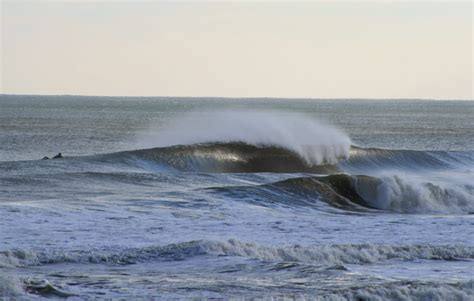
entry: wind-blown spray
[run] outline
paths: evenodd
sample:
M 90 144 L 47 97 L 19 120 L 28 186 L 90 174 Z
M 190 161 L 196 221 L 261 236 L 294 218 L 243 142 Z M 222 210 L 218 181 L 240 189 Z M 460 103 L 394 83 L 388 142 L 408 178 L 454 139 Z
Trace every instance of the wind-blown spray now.
M 240 142 L 258 146 L 275 146 L 287 149 L 296 153 L 304 159 L 309 165 L 317 165 L 323 163 L 334 163 L 343 158 L 348 158 L 352 141 L 343 131 L 302 114 L 275 112 L 226 111 L 224 112 L 198 113 L 190 113 L 157 130 L 149 130 L 141 138 L 139 144 L 144 147 L 163 147 L 175 145 L 184 145 L 204 143 L 223 143 Z

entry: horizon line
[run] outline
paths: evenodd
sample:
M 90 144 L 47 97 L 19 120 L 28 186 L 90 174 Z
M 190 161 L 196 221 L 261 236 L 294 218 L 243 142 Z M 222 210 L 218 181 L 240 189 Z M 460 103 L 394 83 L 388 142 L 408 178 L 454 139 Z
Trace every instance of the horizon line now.
M 358 97 L 289 97 L 255 96 L 256 97 L 250 96 L 241 97 L 235 96 L 162 96 L 157 95 L 153 96 L 122 95 L 98 95 L 76 94 L 30 94 L 8 93 L 0 93 L 0 96 L 27 96 L 50 97 L 92 97 L 115 98 L 183 98 L 206 99 L 228 99 L 232 100 L 243 99 L 269 99 L 282 100 L 286 99 L 291 100 L 406 100 L 437 101 L 474 101 L 473 97 L 472 99 L 453 98 L 447 99 L 435 98 L 422 98 L 418 97 L 412 98 L 405 97 L 391 98 Z

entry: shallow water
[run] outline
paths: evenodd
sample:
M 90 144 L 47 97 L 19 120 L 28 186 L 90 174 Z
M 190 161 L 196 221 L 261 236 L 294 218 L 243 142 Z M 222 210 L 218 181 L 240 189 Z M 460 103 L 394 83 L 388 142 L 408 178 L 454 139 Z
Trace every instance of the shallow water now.
M 474 288 L 474 127 L 472 120 L 474 105 L 469 102 L 428 101 L 220 99 L 57 97 L 3 96 L 0 102 L 0 296 L 13 299 L 88 298 L 160 299 L 179 298 L 269 299 L 273 298 L 312 299 L 436 299 L 473 300 Z M 61 151 L 65 158 L 56 160 L 39 160 L 45 156 L 51 157 Z

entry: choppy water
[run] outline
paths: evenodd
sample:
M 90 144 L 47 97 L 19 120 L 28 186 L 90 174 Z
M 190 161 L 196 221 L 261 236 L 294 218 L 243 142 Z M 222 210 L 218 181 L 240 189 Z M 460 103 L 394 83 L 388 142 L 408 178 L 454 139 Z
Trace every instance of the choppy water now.
M 4 96 L 0 97 L 0 298 L 17 300 L 67 298 L 71 300 L 119 298 L 125 299 L 216 298 L 220 299 L 283 298 L 291 299 L 358 300 L 412 299 L 427 300 L 474 300 L 474 106 L 473 102 L 397 100 L 391 101 L 357 100 L 129 98 Z M 51 157 L 60 151 L 65 158 L 54 160 L 39 160 L 45 156 Z

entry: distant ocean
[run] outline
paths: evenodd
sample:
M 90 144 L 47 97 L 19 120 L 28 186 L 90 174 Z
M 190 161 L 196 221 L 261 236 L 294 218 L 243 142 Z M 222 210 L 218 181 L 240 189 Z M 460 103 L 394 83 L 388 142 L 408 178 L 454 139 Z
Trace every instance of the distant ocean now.
M 45 96 L 0 95 L 0 300 L 47 300 L 51 299 L 86 300 L 116 299 L 125 300 L 197 299 L 330 300 L 474 300 L 474 101 L 383 100 L 172 98 Z M 64 158 L 50 159 L 60 152 Z

